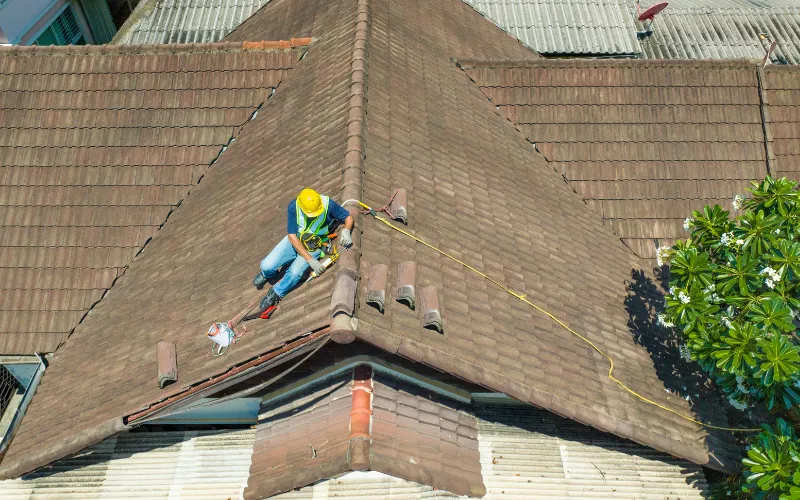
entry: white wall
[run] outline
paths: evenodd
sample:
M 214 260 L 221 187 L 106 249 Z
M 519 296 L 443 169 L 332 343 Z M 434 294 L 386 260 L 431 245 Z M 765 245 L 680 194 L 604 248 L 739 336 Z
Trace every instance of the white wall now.
M 24 35 L 27 30 L 31 28 L 36 21 L 56 3 L 52 0 L 6 0 L 0 8 L 0 29 L 7 38 L 10 43 L 18 43 L 20 38 Z

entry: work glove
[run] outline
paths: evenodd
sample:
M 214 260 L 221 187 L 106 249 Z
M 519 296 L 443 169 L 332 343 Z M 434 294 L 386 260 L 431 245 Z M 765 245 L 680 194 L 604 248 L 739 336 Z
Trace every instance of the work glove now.
M 309 264 L 314 273 L 318 276 L 322 274 L 325 270 L 325 268 L 321 262 L 316 259 L 312 258 L 312 259 L 308 261 Z
M 343 247 L 348 248 L 353 244 L 352 238 L 351 235 L 351 231 L 348 229 L 343 229 L 340 233 L 340 241 Z

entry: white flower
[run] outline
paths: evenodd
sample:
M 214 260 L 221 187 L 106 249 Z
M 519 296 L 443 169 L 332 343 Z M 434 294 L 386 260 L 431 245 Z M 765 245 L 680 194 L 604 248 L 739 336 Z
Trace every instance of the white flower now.
M 748 407 L 747 404 L 742 403 L 732 398 L 728 398 L 730 405 L 739 410 L 744 410 Z
M 760 274 L 763 275 L 767 275 L 768 277 L 765 281 L 766 286 L 771 289 L 773 289 L 776 282 L 780 281 L 780 273 L 768 266 L 768 267 L 763 268 Z
M 716 303 L 720 301 L 721 299 L 719 295 L 715 293 L 713 293 L 711 297 L 711 301 L 714 303 Z
M 712 292 L 716 290 L 716 287 L 714 283 L 710 283 L 712 284 L 708 285 L 707 290 Z
M 743 197 L 739 195 L 735 195 L 733 199 L 732 205 L 734 210 L 739 210 L 741 209 L 743 205 L 745 200 L 744 197 Z
M 657 249 L 656 254 L 657 263 L 659 267 L 663 266 L 665 263 L 669 263 L 670 253 L 670 247 L 666 246 L 662 246 Z
M 776 228 L 774 232 L 775 235 L 780 234 L 780 228 Z
M 684 220 L 683 227 L 684 229 L 688 231 L 690 230 L 693 223 L 693 219 L 691 218 L 687 218 Z
M 769 266 L 767 266 L 761 270 L 760 274 L 764 275 L 768 275 L 774 279 L 779 279 L 780 276 L 779 273 Z
M 681 302 L 685 304 L 688 304 L 691 300 L 689 296 L 683 291 L 680 291 L 678 297 Z
M 736 244 L 740 246 L 744 244 L 744 240 L 740 238 L 735 241 Z
M 728 232 L 728 233 L 723 233 L 720 239 L 720 244 L 724 246 L 729 246 L 732 242 L 734 237 L 732 233 Z
M 667 328 L 674 327 L 675 325 L 667 319 L 666 315 L 662 314 L 658 314 L 657 321 L 660 326 Z
M 745 387 L 743 383 L 744 381 L 743 377 L 739 376 L 736 377 L 737 385 L 737 389 L 740 393 L 744 394 L 748 394 L 749 392 L 747 388 Z

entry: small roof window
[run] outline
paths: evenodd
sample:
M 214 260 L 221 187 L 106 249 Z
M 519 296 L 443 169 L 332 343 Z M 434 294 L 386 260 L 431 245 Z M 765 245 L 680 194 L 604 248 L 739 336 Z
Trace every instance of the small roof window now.
M 0 356 L 0 453 L 4 452 L 13 437 L 14 432 L 18 426 L 45 368 L 44 359 L 37 355 L 32 356 Z

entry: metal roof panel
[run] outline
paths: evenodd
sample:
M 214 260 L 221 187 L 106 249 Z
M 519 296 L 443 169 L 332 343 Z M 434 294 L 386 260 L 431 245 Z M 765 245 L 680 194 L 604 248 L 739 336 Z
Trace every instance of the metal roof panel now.
M 479 12 L 535 51 L 546 54 L 614 54 L 618 55 L 639 53 L 640 49 L 633 20 L 628 3 L 620 0 L 569 0 L 565 1 L 545 0 L 538 1 L 522 0 L 463 0 Z

